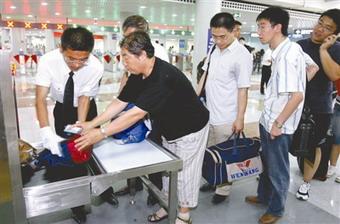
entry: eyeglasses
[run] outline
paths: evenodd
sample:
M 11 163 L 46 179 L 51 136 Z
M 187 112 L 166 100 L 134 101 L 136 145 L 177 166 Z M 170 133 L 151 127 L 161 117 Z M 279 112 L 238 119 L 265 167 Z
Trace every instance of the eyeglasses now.
M 316 25 L 316 27 L 324 29 L 322 30 L 325 31 L 329 33 L 333 33 L 334 31 L 333 29 L 326 24 L 325 24 L 320 20 L 319 20 Z
M 74 59 L 64 55 L 64 59 L 66 63 L 74 64 L 87 65 L 88 61 L 88 58 L 80 59 Z
M 214 41 L 219 40 L 225 40 L 229 37 L 227 35 L 223 35 L 217 36 L 212 34 L 212 37 Z
M 258 33 L 259 32 L 263 32 L 267 30 L 269 29 L 267 28 L 271 28 L 274 26 L 272 25 L 258 25 L 257 28 Z

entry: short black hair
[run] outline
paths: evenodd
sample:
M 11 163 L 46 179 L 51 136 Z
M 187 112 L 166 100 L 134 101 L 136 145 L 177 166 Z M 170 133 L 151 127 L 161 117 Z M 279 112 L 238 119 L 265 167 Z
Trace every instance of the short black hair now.
M 333 8 L 335 9 L 330 9 L 326 11 L 321 14 L 320 18 L 324 16 L 326 16 L 332 19 L 333 21 L 336 25 L 336 29 L 335 34 L 338 34 L 340 31 L 340 9 L 339 9 Z
M 92 32 L 88 31 L 86 28 L 82 27 L 78 27 L 76 28 L 67 28 L 63 33 L 61 37 L 61 44 L 62 50 L 66 50 L 68 49 L 76 51 L 83 51 L 92 52 L 94 45 L 94 38 Z
M 232 32 L 233 28 L 234 28 L 235 22 L 233 15 L 229 13 L 225 12 L 220 12 L 222 13 L 217 13 L 217 14 L 213 16 L 210 22 L 210 28 L 220 28 L 222 27 L 226 29 L 230 32 Z
M 120 43 L 120 47 L 122 48 L 126 48 L 129 52 L 135 55 L 139 56 L 141 55 L 143 50 L 146 52 L 148 58 L 152 58 L 154 55 L 154 48 L 151 42 L 151 40 L 148 34 L 148 33 L 141 31 L 137 31 L 131 33 L 125 37 L 124 38 Z
M 281 32 L 284 36 L 288 36 L 289 15 L 289 13 L 285 10 L 279 7 L 273 6 L 274 7 L 270 7 L 262 11 L 257 17 L 256 21 L 263 19 L 269 20 L 272 26 L 279 24 L 281 24 Z
M 236 20 L 234 21 L 234 25 L 237 25 L 242 26 L 242 23 L 240 21 Z
M 240 37 L 239 40 L 240 42 L 240 40 L 244 40 L 245 42 L 245 38 L 244 37 Z
M 134 15 L 127 17 L 124 21 L 122 27 L 124 33 L 128 28 L 136 28 L 136 30 L 141 31 L 148 32 L 149 30 L 149 25 L 145 18 L 139 15 Z

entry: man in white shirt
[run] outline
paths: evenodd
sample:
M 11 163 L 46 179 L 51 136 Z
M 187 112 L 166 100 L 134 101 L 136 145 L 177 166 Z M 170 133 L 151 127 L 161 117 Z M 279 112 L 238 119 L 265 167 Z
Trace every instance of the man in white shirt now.
M 276 223 L 278 219 L 283 216 L 288 190 L 290 178 L 289 173 L 289 158 L 288 154 L 294 132 L 297 128 L 302 113 L 306 83 L 306 63 L 302 49 L 298 44 L 291 42 L 288 38 L 288 32 L 289 16 L 288 12 L 278 7 L 270 7 L 261 12 L 257 18 L 258 32 L 261 43 L 268 44 L 272 51 L 272 74 L 265 94 L 264 107 L 260 120 L 260 134 L 262 150 L 261 155 L 264 170 L 260 177 L 257 192 L 257 196 L 246 196 L 245 201 L 252 204 L 262 204 L 268 206 L 267 211 L 259 218 L 259 223 L 266 224 Z
M 94 39 L 92 33 L 81 27 L 76 28 L 70 28 L 65 30 L 61 38 L 61 47 L 50 52 L 41 57 L 38 67 L 36 79 L 36 111 L 40 127 L 40 131 L 44 147 L 50 150 L 52 154 L 62 156 L 58 146 L 59 136 L 65 138 L 69 137 L 63 131 L 66 125 L 88 120 L 90 120 L 97 116 L 97 110 L 94 98 L 98 91 L 99 87 L 99 82 L 103 73 L 103 67 L 99 60 L 92 55 L 91 52 L 94 46 Z M 49 123 L 46 97 L 50 91 L 52 99 L 56 101 L 53 113 L 56 135 L 53 131 Z M 76 222 L 82 223 L 86 221 L 86 215 L 82 206 L 72 209 L 75 215 Z M 84 165 L 77 165 L 70 172 L 74 173 L 74 177 L 82 175 L 87 172 Z M 64 179 L 62 172 L 57 179 Z
M 205 77 L 208 76 L 205 87 L 207 107 L 210 113 L 208 147 L 226 141 L 233 132 L 240 133 L 244 127 L 244 118 L 247 102 L 248 89 L 250 86 L 250 77 L 252 73 L 252 57 L 245 47 L 240 44 L 238 40 L 234 37 L 233 30 L 235 22 L 231 14 L 223 12 L 217 14 L 211 19 L 210 24 L 212 36 L 217 47 L 212 52 L 213 46 L 210 50 L 204 66 L 205 74 L 203 75 L 199 84 L 198 93 L 200 93 L 202 88 Z M 230 193 L 231 187 L 231 182 L 222 186 L 217 186 L 212 202 L 216 204 L 220 203 L 225 200 Z M 201 186 L 201 191 L 206 191 L 210 188 L 208 184 Z M 207 72 L 208 63 L 210 64 Z

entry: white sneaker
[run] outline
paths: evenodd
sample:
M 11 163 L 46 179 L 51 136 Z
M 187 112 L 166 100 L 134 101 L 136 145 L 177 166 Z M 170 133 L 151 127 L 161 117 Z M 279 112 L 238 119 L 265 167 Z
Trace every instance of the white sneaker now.
M 340 175 L 335 178 L 335 182 L 340 183 Z
M 309 191 L 311 186 L 310 183 L 304 182 L 299 188 L 299 189 L 296 194 L 296 198 L 300 200 L 304 200 L 305 201 L 309 199 Z
M 328 169 L 327 176 L 327 178 L 329 178 L 333 176 L 336 172 L 337 169 L 336 166 L 334 166 L 330 165 Z

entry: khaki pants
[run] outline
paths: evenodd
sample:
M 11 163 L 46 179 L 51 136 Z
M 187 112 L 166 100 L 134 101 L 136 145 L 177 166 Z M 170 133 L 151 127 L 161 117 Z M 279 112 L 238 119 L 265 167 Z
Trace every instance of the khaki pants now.
M 207 147 L 209 147 L 225 141 L 227 140 L 232 133 L 232 125 L 210 125 L 209 128 L 209 134 Z M 232 183 L 225 183 L 227 184 L 218 185 L 216 188 L 216 189 L 215 193 L 220 195 L 227 196 L 230 194 L 231 188 Z

